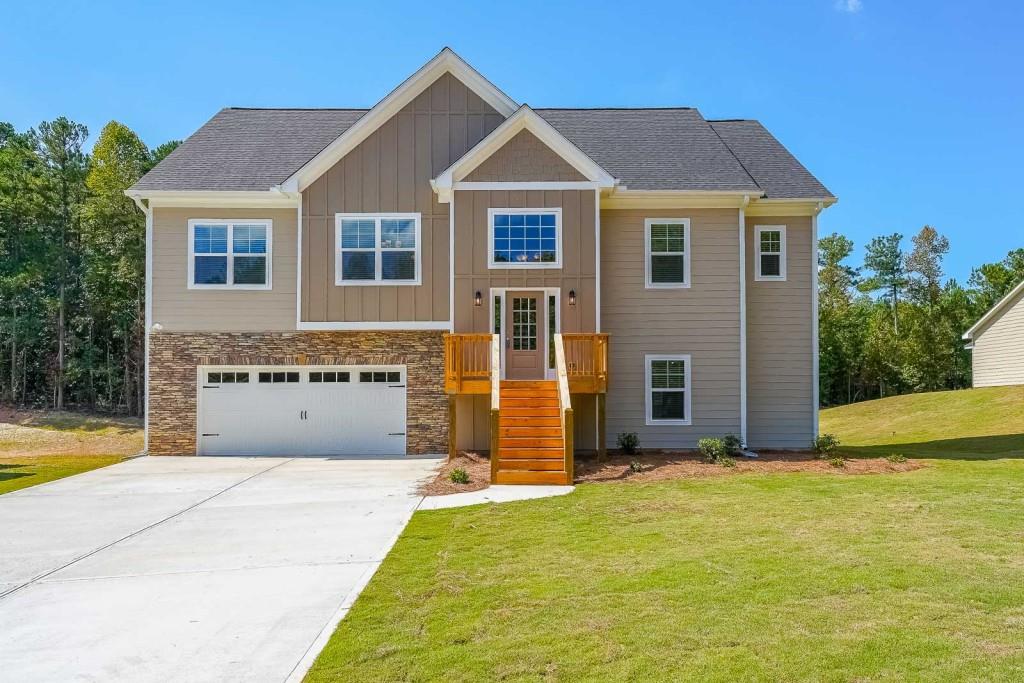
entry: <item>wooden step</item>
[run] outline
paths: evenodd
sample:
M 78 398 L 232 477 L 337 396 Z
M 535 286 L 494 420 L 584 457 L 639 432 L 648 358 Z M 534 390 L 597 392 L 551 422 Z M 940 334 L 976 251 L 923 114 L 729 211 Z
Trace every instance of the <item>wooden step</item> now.
M 502 380 L 499 386 L 503 389 L 512 388 L 547 388 L 554 387 L 557 391 L 557 382 L 554 380 Z
M 570 484 L 566 471 L 538 471 L 500 470 L 500 468 L 496 474 L 496 483 L 501 484 L 540 484 L 563 485 Z
M 518 459 L 556 459 L 560 461 L 564 460 L 564 450 L 562 447 L 552 448 L 499 448 L 499 461 L 503 460 Z
M 561 419 L 557 416 L 552 417 L 534 416 L 512 416 L 501 413 L 498 424 L 502 427 L 525 427 L 529 426 L 538 427 L 556 427 L 561 428 Z
M 499 459 L 499 470 L 519 470 L 542 471 L 564 471 L 564 463 L 562 459 L 550 459 Z
M 526 438 L 515 438 L 502 436 L 499 440 L 499 450 L 503 451 L 507 449 L 516 450 L 542 448 L 563 448 L 563 442 L 561 438 L 538 438 L 534 437 Z
M 561 426 L 544 426 L 527 425 L 523 426 L 499 426 L 499 434 L 502 439 L 509 438 L 517 438 L 521 439 L 532 438 L 556 438 L 561 439 L 562 435 L 562 431 Z
M 502 412 L 507 409 L 526 408 L 552 408 L 559 409 L 559 400 L 557 396 L 551 397 L 507 397 L 501 396 L 499 408 Z
M 503 424 L 506 418 L 518 419 L 521 418 L 555 418 L 560 424 L 560 411 L 558 407 L 507 407 L 503 405 L 500 408 L 500 418 Z
M 500 397 L 503 401 L 506 398 L 558 398 L 558 392 L 557 388 L 553 387 L 549 389 L 545 388 L 514 388 L 510 389 L 502 388 L 500 392 Z

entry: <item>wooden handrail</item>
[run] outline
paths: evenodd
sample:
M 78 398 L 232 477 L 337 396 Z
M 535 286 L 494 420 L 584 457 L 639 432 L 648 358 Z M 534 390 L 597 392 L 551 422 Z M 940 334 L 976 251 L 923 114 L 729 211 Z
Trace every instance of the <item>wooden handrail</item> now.
M 495 333 L 491 336 L 490 357 L 490 394 L 491 401 L 490 412 L 490 454 L 491 484 L 496 483 L 499 463 L 500 433 L 500 399 L 501 353 L 501 336 Z
M 567 476 L 567 483 L 571 484 L 574 480 L 574 418 L 569 387 L 569 381 L 563 335 L 556 333 L 554 337 L 555 353 L 555 362 L 564 450 L 564 465 Z
M 606 393 L 608 383 L 608 335 L 603 333 L 562 333 L 566 362 L 566 368 L 571 388 L 574 393 Z
M 489 389 L 491 364 L 490 359 L 490 348 L 493 334 L 445 334 L 445 391 L 450 394 L 471 393 L 487 393 Z

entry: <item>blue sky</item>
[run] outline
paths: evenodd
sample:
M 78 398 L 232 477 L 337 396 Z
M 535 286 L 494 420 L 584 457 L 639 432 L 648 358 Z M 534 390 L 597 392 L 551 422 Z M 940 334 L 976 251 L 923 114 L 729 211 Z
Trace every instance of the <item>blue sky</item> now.
M 537 106 L 697 106 L 707 118 L 758 118 L 841 199 L 819 220 L 822 234 L 838 230 L 862 245 L 873 235 L 898 231 L 908 236 L 929 223 L 952 240 L 947 272 L 963 281 L 973 265 L 1002 258 L 1012 248 L 1024 246 L 1024 230 L 1016 200 L 1024 195 L 1019 163 L 1024 156 L 1024 48 L 1020 36 L 1024 10 L 1017 2 L 930 2 L 879 0 L 809 0 L 802 2 L 656 2 L 603 4 L 594 2 L 434 3 L 245 2 L 221 3 L 178 0 L 172 3 L 19 3 L 5 9 L 0 35 L 0 118 L 22 129 L 63 114 L 84 123 L 95 133 L 111 118 L 125 122 L 151 146 L 188 135 L 222 106 L 370 106 L 447 44 L 518 101 Z

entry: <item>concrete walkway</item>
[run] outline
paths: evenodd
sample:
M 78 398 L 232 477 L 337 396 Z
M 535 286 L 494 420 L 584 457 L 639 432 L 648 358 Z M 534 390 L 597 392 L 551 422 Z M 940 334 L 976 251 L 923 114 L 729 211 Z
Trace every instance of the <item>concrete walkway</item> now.
M 280 681 L 300 679 L 337 624 L 385 556 L 420 501 L 414 484 L 435 472 L 439 459 L 241 458 L 158 458 L 146 457 L 0 496 L 0 679 L 15 681 Z
M 492 485 L 487 488 L 476 491 L 457 493 L 440 496 L 425 497 L 420 505 L 418 510 L 431 510 L 446 509 L 488 503 L 497 503 L 536 499 L 564 495 L 575 491 L 575 486 L 523 485 Z

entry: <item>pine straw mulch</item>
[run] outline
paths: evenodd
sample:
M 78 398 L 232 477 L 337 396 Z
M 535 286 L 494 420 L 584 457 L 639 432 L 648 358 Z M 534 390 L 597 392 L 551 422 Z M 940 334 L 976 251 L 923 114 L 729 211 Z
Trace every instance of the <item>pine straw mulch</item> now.
M 814 453 L 803 451 L 759 451 L 757 459 L 738 457 L 734 468 L 705 462 L 695 451 L 668 451 L 648 450 L 639 454 L 630 456 L 617 451 L 609 451 L 607 459 L 602 462 L 592 455 L 577 456 L 575 483 L 648 482 L 675 479 L 691 479 L 747 473 L 804 472 L 856 475 L 908 472 L 925 467 L 923 462 L 912 460 L 901 463 L 892 463 L 883 458 L 856 458 L 844 460 L 844 467 L 836 467 L 827 460 L 817 458 Z M 490 466 L 487 456 L 463 451 L 456 458 L 444 464 L 435 478 L 419 488 L 422 495 L 434 496 L 485 489 L 489 486 Z M 450 481 L 450 472 L 458 467 L 464 469 L 470 477 L 469 484 L 455 484 Z M 639 471 L 634 473 L 629 465 L 634 462 L 639 463 Z

